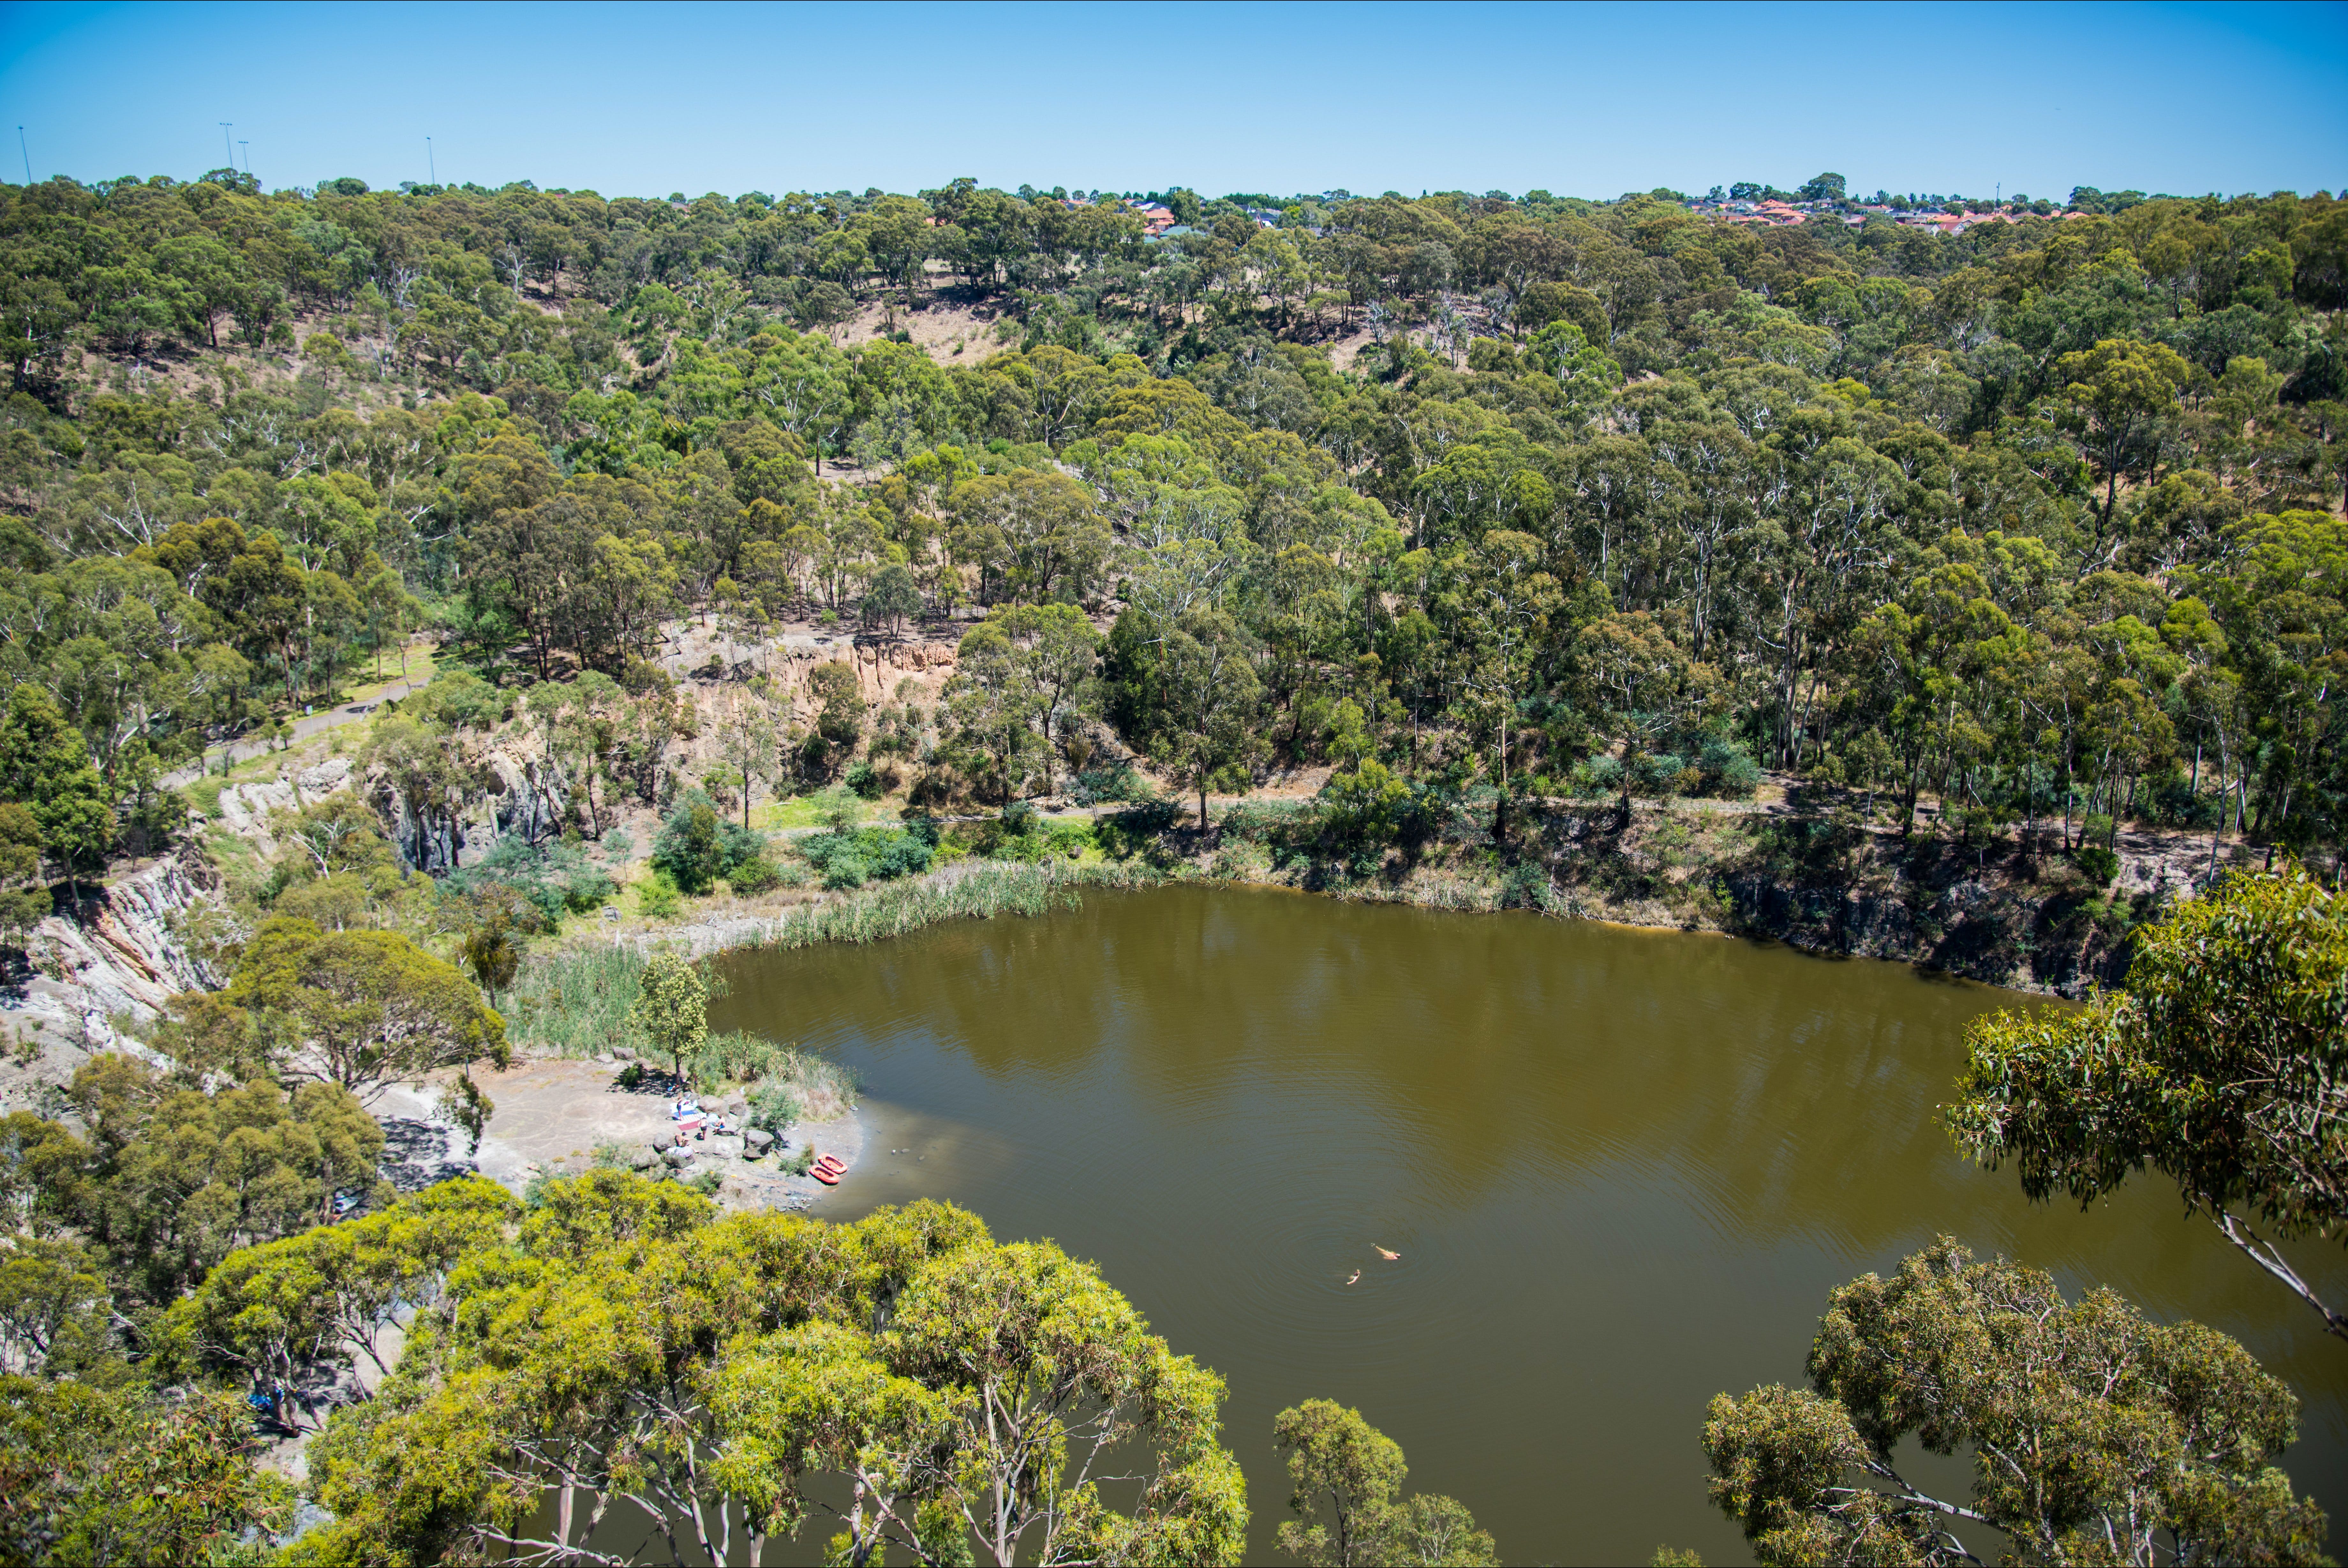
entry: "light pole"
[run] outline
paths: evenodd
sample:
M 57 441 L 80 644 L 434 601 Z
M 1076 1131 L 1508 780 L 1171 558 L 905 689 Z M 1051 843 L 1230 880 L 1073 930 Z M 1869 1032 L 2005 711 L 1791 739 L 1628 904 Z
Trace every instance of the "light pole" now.
M 228 133 L 233 122 L 218 122 L 223 130 L 224 150 L 230 168 L 233 169 L 235 162 L 234 150 Z
M 20 125 L 18 128 L 20 137 L 20 152 L 24 158 L 26 184 L 28 188 L 32 182 L 32 178 L 29 164 L 29 157 L 24 135 L 25 128 Z
M 437 165 L 434 159 L 431 137 L 426 137 L 427 147 L 427 173 L 432 183 L 437 185 Z
M 249 141 L 240 138 L 237 143 L 238 149 L 243 149 L 244 165 L 245 163 L 244 172 L 250 174 Z

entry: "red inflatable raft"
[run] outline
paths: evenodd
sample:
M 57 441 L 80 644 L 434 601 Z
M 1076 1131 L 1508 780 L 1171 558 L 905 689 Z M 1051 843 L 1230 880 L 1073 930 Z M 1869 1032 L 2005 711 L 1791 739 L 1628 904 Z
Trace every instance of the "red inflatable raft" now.
M 836 1156 L 826 1154 L 818 1159 L 810 1167 L 810 1173 L 818 1181 L 829 1185 L 837 1184 L 844 1173 L 847 1165 Z

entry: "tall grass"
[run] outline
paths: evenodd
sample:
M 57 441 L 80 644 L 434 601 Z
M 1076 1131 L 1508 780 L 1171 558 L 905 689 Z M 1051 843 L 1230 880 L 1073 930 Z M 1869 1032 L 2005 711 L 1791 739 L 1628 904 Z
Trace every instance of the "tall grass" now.
M 1150 867 L 1111 865 L 1027 864 L 985 861 L 960 863 L 943 873 L 917 880 L 885 884 L 832 902 L 817 905 L 751 935 L 743 946 L 786 950 L 834 942 L 860 944 L 889 939 L 939 922 L 1007 915 L 1032 917 L 1080 907 L 1082 886 L 1149 886 L 1168 878 Z
M 753 1110 L 752 1122 L 775 1132 L 797 1120 L 827 1121 L 855 1109 L 861 1088 L 854 1071 L 796 1045 L 738 1030 L 711 1035 L 686 1065 L 696 1091 L 712 1097 L 737 1091 L 745 1093 Z
M 631 946 L 582 946 L 544 948 L 530 954 L 512 985 L 499 999 L 510 1036 L 516 1043 L 570 1055 L 590 1055 L 629 1041 L 625 1018 L 637 997 L 645 956 Z
M 1145 866 L 967 861 L 926 877 L 883 884 L 731 929 L 722 946 L 789 950 L 832 942 L 864 944 L 891 938 L 942 921 L 1009 915 L 1035 916 L 1079 907 L 1084 886 L 1144 886 L 1168 880 L 1165 873 Z M 575 1056 L 592 1055 L 631 1041 L 625 1018 L 635 999 L 646 953 L 632 942 L 546 948 L 531 952 L 513 984 L 499 999 L 510 1038 L 519 1045 Z M 741 1077 L 722 1064 L 716 1068 L 719 1077 Z

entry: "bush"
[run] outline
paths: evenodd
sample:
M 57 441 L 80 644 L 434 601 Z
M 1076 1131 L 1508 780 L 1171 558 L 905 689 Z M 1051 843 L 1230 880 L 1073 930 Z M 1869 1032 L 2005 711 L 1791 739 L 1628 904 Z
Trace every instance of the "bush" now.
M 1095 824 L 1096 843 L 1111 858 L 1124 859 L 1154 850 L 1159 839 L 1174 824 L 1180 808 L 1173 802 L 1157 801 L 1130 807 Z
M 1619 759 L 1602 755 L 1587 758 L 1574 769 L 1572 779 L 1575 794 L 1585 796 L 1602 796 L 1619 794 L 1624 771 Z
M 462 896 L 509 888 L 541 912 L 549 929 L 559 925 L 564 913 L 582 913 L 598 907 L 616 892 L 615 882 L 574 845 L 554 842 L 533 845 L 510 835 L 499 839 L 482 861 L 450 874 L 442 884 L 446 891 Z
M 1109 803 L 1146 804 L 1157 798 L 1147 780 L 1129 766 L 1120 765 L 1111 768 L 1088 769 L 1076 774 L 1070 782 L 1068 794 L 1079 805 L 1087 806 Z
M 1701 750 L 1697 763 L 1703 793 L 1722 798 L 1744 799 L 1752 797 L 1763 776 L 1758 764 L 1743 745 L 1730 741 L 1715 740 L 1707 742 Z
M 656 870 L 639 888 L 639 907 L 644 915 L 653 918 L 673 918 L 681 909 L 681 891 L 666 872 Z
M 680 798 L 664 821 L 655 838 L 651 861 L 655 869 L 664 874 L 678 890 L 692 894 L 705 893 L 724 871 L 723 822 L 711 800 L 696 790 Z
M 798 1119 L 824 1120 L 855 1108 L 860 1088 L 855 1073 L 827 1059 L 788 1043 L 739 1030 L 708 1036 L 686 1061 L 689 1079 L 696 1091 L 716 1096 L 743 1083 L 755 1085 L 747 1093 L 750 1123 L 778 1133 Z
M 736 866 L 727 874 L 726 880 L 729 889 L 737 896 L 749 897 L 773 890 L 783 882 L 784 878 L 774 864 L 761 854 Z
M 665 873 L 679 890 L 691 894 L 705 893 L 720 877 L 731 877 L 738 867 L 763 856 L 767 845 L 764 836 L 724 819 L 707 795 L 696 789 L 680 797 L 658 830 L 651 860 L 656 869 Z
M 861 886 L 868 880 L 886 881 L 926 872 L 932 864 L 937 841 L 934 825 L 918 820 L 914 826 L 900 829 L 878 827 L 810 835 L 798 838 L 792 847 L 819 872 L 826 888 L 841 889 Z
M 866 801 L 878 800 L 885 792 L 885 785 L 880 772 L 870 760 L 859 760 L 850 765 L 844 775 L 844 783 L 853 794 Z
M 1375 759 L 1364 759 L 1350 773 L 1334 774 L 1321 793 L 1327 808 L 1324 821 L 1331 838 L 1340 845 L 1379 845 L 1394 841 L 1402 832 L 1406 817 L 1412 813 L 1414 803 L 1411 787 Z
M 2119 857 L 2114 850 L 2100 845 L 2084 845 L 2073 852 L 2074 861 L 2096 886 L 2107 886 L 2117 876 L 2120 866 Z
M 788 1087 L 779 1082 L 761 1081 L 747 1096 L 749 1110 L 747 1122 L 749 1126 L 766 1131 L 779 1138 L 800 1118 L 802 1108 L 798 1096 Z
M 1675 753 L 1655 753 L 1642 754 L 1635 763 L 1634 780 L 1635 793 L 1644 795 L 1665 795 L 1673 793 L 1686 767 L 1684 760 Z

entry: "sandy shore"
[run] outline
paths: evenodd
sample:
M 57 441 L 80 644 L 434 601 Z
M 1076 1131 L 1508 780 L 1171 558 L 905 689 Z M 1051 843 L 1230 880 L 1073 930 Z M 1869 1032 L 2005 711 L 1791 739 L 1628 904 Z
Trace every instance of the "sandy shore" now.
M 796 1123 L 780 1139 L 781 1150 L 751 1159 L 741 1137 L 712 1132 L 685 1145 L 694 1157 L 680 1167 L 654 1157 L 654 1145 L 668 1145 L 675 1134 L 662 1086 L 623 1089 L 618 1081 L 624 1063 L 574 1059 L 518 1057 L 508 1070 L 476 1071 L 476 1081 L 495 1106 L 477 1154 L 467 1153 L 465 1134 L 437 1113 L 431 1084 L 419 1092 L 407 1085 L 388 1087 L 371 1108 L 386 1130 L 386 1167 L 395 1184 L 409 1191 L 476 1170 L 520 1194 L 537 1175 L 578 1174 L 592 1166 L 599 1146 L 616 1145 L 632 1165 L 651 1175 L 673 1169 L 681 1179 L 713 1171 L 722 1178 L 716 1199 L 726 1208 L 808 1208 L 836 1189 L 778 1168 L 804 1147 L 837 1156 L 852 1173 L 869 1136 L 864 1120 L 853 1112 L 829 1121 Z M 728 1099 L 704 1100 L 705 1105 L 725 1107 Z

